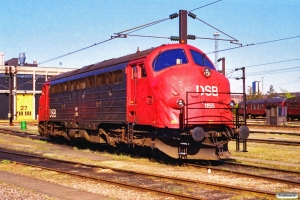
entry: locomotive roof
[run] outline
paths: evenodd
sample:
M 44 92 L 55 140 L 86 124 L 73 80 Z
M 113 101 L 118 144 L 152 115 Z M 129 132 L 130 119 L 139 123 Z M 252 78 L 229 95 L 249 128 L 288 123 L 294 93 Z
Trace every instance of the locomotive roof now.
M 51 81 L 52 81 L 68 77 L 72 76 L 77 75 L 88 72 L 98 69 L 100 69 L 108 67 L 113 66 L 124 63 L 127 63 L 132 60 L 141 58 L 145 57 L 157 47 L 153 47 L 153 48 L 142 51 L 138 51 L 135 53 L 124 56 L 118 58 L 114 58 L 100 62 L 90 65 L 68 72 L 58 75 L 52 78 Z

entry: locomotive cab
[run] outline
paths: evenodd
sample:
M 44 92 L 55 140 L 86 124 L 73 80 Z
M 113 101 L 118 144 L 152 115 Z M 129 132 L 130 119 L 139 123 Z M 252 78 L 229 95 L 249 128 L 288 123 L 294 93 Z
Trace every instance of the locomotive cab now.
M 147 94 L 143 94 L 148 98 L 151 97 L 152 107 L 153 113 L 149 114 L 145 117 L 141 113 L 140 118 L 150 120 L 146 122 L 156 128 L 157 138 L 155 142 L 157 148 L 158 148 L 172 157 L 177 158 L 180 154 L 192 159 L 200 159 L 222 155 L 227 156 L 228 149 L 227 144 L 230 139 L 234 136 L 233 126 L 233 116 L 231 111 L 233 107 L 230 95 L 230 90 L 229 81 L 222 74 L 217 71 L 212 63 L 204 53 L 189 45 L 176 44 L 172 45 L 164 45 L 152 51 L 145 63 L 147 73 L 148 85 Z M 187 147 L 180 144 L 192 144 Z

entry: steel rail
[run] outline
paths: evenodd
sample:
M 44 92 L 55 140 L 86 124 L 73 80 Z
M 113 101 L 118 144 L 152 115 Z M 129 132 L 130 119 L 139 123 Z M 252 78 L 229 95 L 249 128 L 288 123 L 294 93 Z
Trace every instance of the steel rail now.
M 298 133 L 292 132 L 277 131 L 269 130 L 255 130 L 254 128 L 254 130 L 250 128 L 250 133 L 261 133 L 276 134 L 288 135 L 295 136 L 300 136 L 300 133 L 296 132 Z
M 200 165 L 187 163 L 186 165 L 190 166 L 203 168 L 210 169 L 214 169 L 220 171 L 226 172 L 243 175 L 246 176 L 256 178 L 260 178 L 264 180 L 267 180 L 279 182 L 286 184 L 294 185 L 300 187 L 300 182 L 298 181 L 289 180 L 285 179 L 271 177 L 267 176 L 257 175 L 245 172 L 241 172 L 232 170 L 224 169 L 218 167 L 210 166 L 202 166 Z M 272 168 L 268 167 L 263 167 L 251 165 L 235 163 L 223 161 L 216 161 L 226 164 L 228 164 L 237 166 L 250 167 L 267 170 L 271 170 L 273 171 L 289 173 L 300 174 L 300 172 L 298 171 L 293 171 L 281 169 Z
M 273 181 L 281 182 L 286 184 L 290 184 L 300 186 L 300 182 L 289 180 L 275 178 L 271 177 L 254 175 L 249 173 L 233 171 L 217 168 L 210 166 L 211 169 L 216 169 L 220 171 L 221 170 L 227 172 L 244 175 L 246 176 L 259 178 L 266 179 Z M 192 183 L 196 183 L 209 185 L 226 188 L 231 189 L 236 189 L 245 191 L 245 188 L 240 188 L 232 187 L 225 185 L 220 185 L 212 183 L 200 181 L 196 181 L 187 179 L 184 179 L 166 176 L 151 174 L 143 173 L 139 173 L 140 175 L 154 176 L 154 177 L 170 179 L 178 181 L 183 181 Z M 124 170 L 106 167 L 102 166 L 90 165 L 83 164 L 86 166 L 93 167 L 100 167 L 117 171 L 122 171 L 124 172 L 138 174 L 137 172 L 130 171 L 128 170 Z M 263 167 L 253 166 L 242 164 L 238 164 L 230 162 L 225 162 L 223 163 L 234 165 L 238 165 L 242 166 L 243 165 L 249 167 L 254 167 L 262 169 Z M 271 170 L 275 170 L 285 172 L 293 173 L 297 173 L 296 171 L 292 171 L 277 169 L 271 168 Z M 79 164 L 83 165 L 80 163 L 69 161 L 62 161 L 64 162 L 68 162 L 74 164 Z M 260 193 L 254 190 L 249 190 L 247 191 L 253 192 Z M 265 167 L 263 168 L 270 170 L 270 168 Z M 54 159 L 53 160 L 61 161 L 63 160 Z M 264 191 L 260 192 L 265 195 Z M 39 157 L 41 156 L 36 156 Z
M 56 172 L 70 175 L 75 176 L 82 178 L 94 180 L 103 182 L 116 185 L 123 187 L 132 189 L 136 189 L 149 192 L 153 192 L 162 195 L 167 195 L 171 197 L 174 197 L 182 199 L 193 199 L 197 200 L 202 199 L 202 198 L 185 195 L 177 193 L 170 192 L 162 190 L 155 189 L 141 186 L 133 184 L 122 183 L 117 181 L 113 181 L 108 179 L 100 178 L 95 176 L 68 171 L 64 170 L 56 169 L 52 166 L 51 168 L 33 164 L 25 163 L 27 162 L 13 161 L 18 164 L 39 168 L 42 169 Z M 44 159 L 51 160 L 60 162 L 64 162 L 66 161 L 62 160 L 54 159 L 43 157 L 27 155 L 28 154 L 21 154 L 9 152 L 8 151 L 6 152 L 1 150 L 1 152 L 9 153 L 17 155 L 27 156 L 41 159 L 46 160 Z M 88 166 L 82 163 L 70 162 L 66 162 L 67 163 L 75 163 L 81 165 L 86 166 Z M 98 166 L 93 166 L 96 167 L 100 167 Z
M 221 163 L 227 164 L 246 167 L 251 167 L 260 169 L 271 170 L 279 172 L 293 173 L 298 174 L 300 175 L 300 171 L 290 170 L 275 168 L 260 166 L 252 165 L 241 163 L 235 163 L 228 161 L 221 160 L 217 162 L 223 162 Z
M 79 173 L 62 170 L 51 168 L 49 168 L 37 165 L 30 164 L 22 162 L 16 162 L 16 163 L 24 165 L 38 168 L 65 174 L 70 175 L 77 176 L 77 177 L 89 179 L 99 181 L 116 185 L 121 186 L 126 188 L 142 190 L 144 191 L 157 193 L 163 195 L 167 195 L 173 197 L 178 197 L 182 199 L 193 199 L 198 200 L 202 198 L 200 198 L 191 196 L 175 193 L 165 191 L 136 185 L 132 184 L 128 184 L 110 180 L 89 175 L 84 175 Z
M 285 145 L 300 146 L 300 141 L 298 142 L 294 141 L 278 140 L 261 139 L 256 139 L 248 138 L 247 141 L 248 142 L 262 143 L 275 144 L 281 145 Z
M 266 195 L 274 197 L 276 193 L 265 191 L 248 188 L 241 187 L 222 184 L 203 181 L 187 179 L 162 175 L 139 172 L 128 170 L 120 169 L 98 165 L 92 165 L 78 162 L 62 160 L 40 156 L 28 154 L 13 152 L 12 152 L 5 150 L 0 149 L 0 152 L 18 155 L 26 156 L 34 158 L 52 160 L 54 161 L 67 163 L 75 165 L 79 165 L 92 168 L 99 168 L 108 169 L 112 170 L 116 172 L 123 172 L 138 175 L 148 176 L 158 178 L 160 178 L 172 181 L 179 181 L 185 183 L 200 184 L 217 187 L 224 188 L 236 191 L 240 191 L 249 192 Z M 184 195 L 180 198 L 194 199 L 198 199 L 200 198 Z M 99 180 L 106 181 L 109 183 L 113 183 L 113 181 L 99 178 Z M 167 192 L 163 194 L 174 195 L 178 195 L 177 193 L 173 193 Z M 141 187 L 141 189 L 150 191 L 149 190 L 149 188 L 138 186 L 137 188 Z M 160 193 L 160 190 L 153 189 L 153 193 L 154 192 Z M 123 185 L 123 183 L 116 182 L 119 184 Z M 128 187 L 134 187 L 136 186 L 132 186 L 128 185 Z M 96 180 L 99 177 L 95 177 Z M 124 184 L 125 187 L 128 184 Z M 73 175 L 77 175 L 76 173 Z M 82 176 L 84 175 L 80 175 L 78 176 Z M 70 172 L 65 172 L 68 173 Z
M 273 171 L 275 170 L 279 172 L 293 173 L 297 173 L 300 174 L 300 172 L 298 171 L 293 171 L 281 169 L 275 168 L 264 167 L 252 165 L 243 164 L 239 163 L 227 162 L 223 160 L 220 160 L 215 162 L 221 162 L 227 164 L 233 165 L 237 165 L 247 167 L 253 167 L 261 169 L 269 170 L 273 170 Z M 28 133 L 28 135 L 35 137 L 39 137 L 44 138 L 38 135 Z M 16 132 L 17 134 L 18 136 L 23 137 L 22 134 L 24 134 L 24 132 Z M 10 133 L 12 133 L 16 131 L 10 131 L 9 129 Z M 67 161 L 71 163 L 73 162 L 71 161 Z M 109 168 L 113 170 L 115 169 L 113 168 Z M 75 162 L 72 164 L 76 164 Z M 96 166 L 92 166 L 90 167 L 94 167 Z M 196 166 L 200 167 L 199 165 Z M 218 170 L 220 170 L 219 167 Z M 23 136 L 26 137 L 28 136 Z M 248 138 L 247 140 L 249 140 Z M 205 167 L 204 165 L 203 167 Z M 120 170 L 119 168 L 118 170 Z M 128 170 L 127 172 L 129 172 Z M 245 175 L 247 175 L 246 173 Z

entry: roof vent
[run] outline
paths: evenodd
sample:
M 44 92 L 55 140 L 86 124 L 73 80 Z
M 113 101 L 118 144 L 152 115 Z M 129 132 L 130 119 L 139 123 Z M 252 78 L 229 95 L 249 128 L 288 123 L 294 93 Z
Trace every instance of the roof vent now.
M 23 66 L 25 63 L 26 58 L 25 53 L 21 53 L 20 52 L 19 57 L 20 66 Z

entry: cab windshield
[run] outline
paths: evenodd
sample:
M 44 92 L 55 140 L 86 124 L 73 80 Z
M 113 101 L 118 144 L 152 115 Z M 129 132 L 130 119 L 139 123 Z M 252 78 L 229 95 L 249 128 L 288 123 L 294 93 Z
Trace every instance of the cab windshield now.
M 172 66 L 180 64 L 184 64 L 188 63 L 188 61 L 185 53 L 183 49 L 171 49 L 173 50 L 169 50 L 162 52 L 160 52 L 153 61 L 152 66 L 154 71 L 159 71 Z
M 215 70 L 215 67 L 214 66 L 208 58 L 204 55 L 194 50 L 190 50 L 191 53 L 195 63 L 198 65 L 203 67 L 206 66 L 214 70 Z

